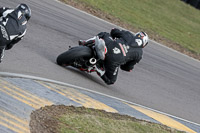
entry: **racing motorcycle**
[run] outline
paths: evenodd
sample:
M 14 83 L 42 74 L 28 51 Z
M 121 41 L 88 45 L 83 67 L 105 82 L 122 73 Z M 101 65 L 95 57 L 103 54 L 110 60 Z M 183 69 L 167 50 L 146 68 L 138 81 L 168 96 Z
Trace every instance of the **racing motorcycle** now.
M 103 60 L 104 60 L 107 49 L 106 48 L 105 42 L 97 36 L 95 38 L 95 42 L 87 45 L 81 45 L 73 47 L 71 47 L 65 52 L 61 54 L 57 57 L 57 64 L 61 66 L 71 66 L 76 68 L 82 71 L 85 71 L 90 73 L 92 72 L 96 72 L 100 75 L 103 75 L 105 71 L 104 70 L 104 64 Z

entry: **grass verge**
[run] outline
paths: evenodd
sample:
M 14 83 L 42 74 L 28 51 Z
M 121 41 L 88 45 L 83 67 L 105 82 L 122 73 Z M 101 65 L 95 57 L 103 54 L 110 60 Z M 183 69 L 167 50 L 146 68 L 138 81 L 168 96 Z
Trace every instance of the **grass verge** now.
M 43 108 L 41 108 L 31 113 L 31 117 L 30 126 L 31 132 L 35 132 L 39 133 L 40 132 L 63 133 L 184 133 L 186 132 L 176 130 L 163 125 L 141 120 L 136 119 L 136 118 L 125 115 L 121 115 L 117 113 L 111 113 L 100 110 L 91 109 L 83 107 L 79 107 L 59 105 L 55 105 L 51 106 L 47 106 Z

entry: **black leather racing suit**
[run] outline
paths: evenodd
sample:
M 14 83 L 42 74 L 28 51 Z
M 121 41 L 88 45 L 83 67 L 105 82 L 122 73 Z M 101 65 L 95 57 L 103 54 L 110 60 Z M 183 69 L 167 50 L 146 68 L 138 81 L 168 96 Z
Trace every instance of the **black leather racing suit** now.
M 26 25 L 27 21 L 25 17 L 21 12 L 21 11 L 5 7 L 1 7 L 3 8 L 0 8 L 0 56 L 6 48 L 6 50 L 7 50 L 12 48 L 14 44 L 18 43 L 22 38 L 25 35 L 26 31 Z
M 129 71 L 133 69 L 135 64 L 139 62 L 142 58 L 143 51 L 141 46 L 138 46 L 137 42 L 134 40 L 138 39 L 142 40 L 141 38 L 134 36 L 131 32 L 123 30 L 116 29 L 112 29 L 110 33 L 104 32 L 99 33 L 98 36 L 103 39 L 104 39 L 107 49 L 107 53 L 105 59 L 105 74 L 102 76 L 101 77 L 108 85 L 113 84 L 117 79 L 118 72 L 119 66 L 122 70 L 126 71 Z

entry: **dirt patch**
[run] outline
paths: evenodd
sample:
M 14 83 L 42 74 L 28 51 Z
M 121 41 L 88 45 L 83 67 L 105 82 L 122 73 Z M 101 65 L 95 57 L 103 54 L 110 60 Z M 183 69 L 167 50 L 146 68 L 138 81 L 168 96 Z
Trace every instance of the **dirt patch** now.
M 114 24 L 131 31 L 135 33 L 141 30 L 142 29 L 137 29 L 130 25 L 126 23 L 125 23 L 118 18 L 112 16 L 106 13 L 102 12 L 102 11 L 89 6 L 82 2 L 77 2 L 74 0 L 60 0 L 61 2 L 65 2 L 67 4 L 84 11 L 88 13 L 98 17 Z M 148 34 L 150 39 L 155 41 L 166 46 L 182 53 L 194 58 L 198 60 L 200 60 L 200 55 L 189 50 L 183 47 L 177 43 L 172 42 L 172 41 L 160 36 L 161 35 L 156 34 L 155 32 L 147 31 Z
M 95 116 L 93 115 L 104 117 L 111 119 L 120 120 L 128 120 L 138 122 L 145 124 L 145 123 L 150 125 L 155 123 L 153 123 L 148 121 L 140 120 L 137 119 L 133 117 L 126 115 L 121 115 L 117 113 L 112 113 L 101 110 L 90 109 L 83 107 L 79 107 L 60 105 L 54 105 L 50 106 L 46 106 L 32 112 L 30 117 L 31 117 L 30 123 L 29 124 L 31 133 L 58 133 L 60 127 L 58 119 L 59 117 L 64 115 L 66 114 L 70 114 L 74 113 L 79 114 L 89 114 Z M 161 127 L 162 129 L 170 132 L 174 132 L 175 130 L 163 125 L 160 125 L 160 129 Z M 72 127 L 67 127 L 70 128 L 74 128 Z M 65 125 L 68 126 L 70 125 Z

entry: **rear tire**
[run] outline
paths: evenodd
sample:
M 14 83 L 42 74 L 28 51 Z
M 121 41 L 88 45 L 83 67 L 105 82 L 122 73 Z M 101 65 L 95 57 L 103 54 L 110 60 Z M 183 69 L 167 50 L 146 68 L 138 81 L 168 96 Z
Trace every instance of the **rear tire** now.
M 92 52 L 91 48 L 90 48 L 86 46 L 76 46 L 78 47 L 74 47 L 65 52 L 61 54 L 57 57 L 57 64 L 63 66 L 70 65 L 77 59 L 83 58 L 85 59 L 89 59 L 93 56 L 93 52 Z

